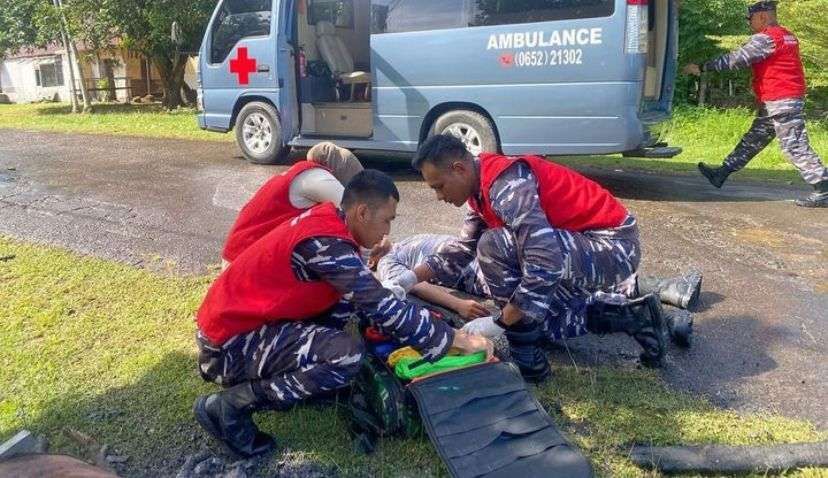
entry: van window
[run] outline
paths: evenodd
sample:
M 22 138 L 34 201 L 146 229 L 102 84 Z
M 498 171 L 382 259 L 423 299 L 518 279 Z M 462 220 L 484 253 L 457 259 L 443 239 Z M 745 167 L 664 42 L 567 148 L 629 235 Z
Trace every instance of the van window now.
M 272 4 L 272 0 L 227 0 L 223 2 L 214 24 L 211 34 L 212 39 L 210 61 L 214 64 L 223 62 L 235 46 L 241 39 L 254 36 L 266 36 L 270 34 Z
M 614 12 L 616 0 L 475 0 L 475 11 L 474 26 L 488 26 L 510 24 L 529 23 L 611 16 Z
M 354 6 L 352 0 L 314 0 L 309 4 L 308 24 L 315 25 L 321 21 L 327 21 L 339 28 L 354 29 Z
M 614 12 L 615 0 L 373 0 L 371 15 L 372 33 L 392 33 L 513 24 L 611 16 Z
M 469 26 L 471 9 L 469 7 L 475 0 L 373 0 L 372 5 L 372 33 L 392 33 L 460 28 Z

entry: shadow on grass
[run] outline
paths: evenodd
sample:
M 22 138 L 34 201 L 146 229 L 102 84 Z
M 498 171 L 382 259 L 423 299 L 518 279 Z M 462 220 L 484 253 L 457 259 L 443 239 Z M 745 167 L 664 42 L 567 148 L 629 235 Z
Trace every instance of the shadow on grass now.
M 167 111 L 159 104 L 133 104 L 111 103 L 97 103 L 93 105 L 93 113 L 97 115 L 120 114 L 134 114 L 163 113 Z M 37 108 L 36 114 L 45 116 L 66 115 L 71 114 L 71 106 L 67 104 L 56 104 L 56 105 Z
M 192 418 L 190 408 L 197 395 L 208 389 L 197 374 L 194 356 L 181 353 L 170 353 L 162 358 L 135 382 L 123 387 L 110 389 L 101 395 L 91 396 L 80 390 L 76 394 L 56 396 L 45 406 L 38 422 L 31 426 L 37 431 L 46 435 L 55 450 L 82 457 L 88 454 L 85 449 L 68 438 L 64 430 L 70 429 L 79 431 L 95 439 L 99 445 L 108 444 L 116 453 L 130 456 L 128 462 L 118 471 L 129 476 L 173 476 L 188 454 L 196 453 L 203 444 L 203 437 Z
M 197 396 L 218 391 L 218 386 L 204 382 L 198 374 L 194 355 L 177 352 L 165 355 L 132 384 L 94 395 L 82 391 L 56 397 L 46 404 L 40 417 L 26 426 L 50 439 L 52 453 L 64 453 L 83 458 L 91 458 L 89 451 L 68 437 L 66 430 L 75 430 L 91 437 L 100 445 L 110 445 L 109 453 L 128 456 L 127 463 L 116 465 L 121 476 L 141 477 L 175 476 L 188 457 L 208 450 L 229 464 L 238 460 L 204 432 L 194 420 L 191 407 Z M 353 453 L 343 403 L 338 405 L 301 405 L 286 413 L 260 412 L 255 417 L 261 428 L 276 437 L 279 448 L 277 452 L 258 461 L 257 468 L 262 476 L 284 476 L 279 473 L 294 473 L 298 476 L 363 476 L 388 475 L 391 470 L 440 470 L 441 464 L 426 440 L 386 440 L 381 446 L 381 451 L 370 457 Z

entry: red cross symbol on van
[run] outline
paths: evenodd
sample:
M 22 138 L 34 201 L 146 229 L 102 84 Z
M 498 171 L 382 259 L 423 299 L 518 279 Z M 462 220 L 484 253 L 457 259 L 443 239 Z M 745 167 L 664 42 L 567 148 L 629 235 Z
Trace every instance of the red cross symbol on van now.
M 256 58 L 248 58 L 248 51 L 247 47 L 239 47 L 237 51 L 237 56 L 235 59 L 231 59 L 230 64 L 230 72 L 238 75 L 238 82 L 242 85 L 249 85 L 249 77 L 250 73 L 256 72 L 257 66 Z

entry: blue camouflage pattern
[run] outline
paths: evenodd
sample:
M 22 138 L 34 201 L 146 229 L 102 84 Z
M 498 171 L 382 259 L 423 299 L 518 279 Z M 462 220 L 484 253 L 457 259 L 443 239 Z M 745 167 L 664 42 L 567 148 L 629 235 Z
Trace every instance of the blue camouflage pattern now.
M 504 228 L 488 229 L 478 214 L 468 212 L 460 237 L 455 241 L 444 244 L 436 254 L 425 261 L 439 278 L 450 277 L 476 258 L 494 300 L 502 307 L 510 302 L 523 313 L 526 320 L 540 324 L 549 338 L 555 340 L 586 334 L 586 307 L 596 300 L 624 303 L 635 294 L 635 276 L 641 257 L 638 228 L 635 218 L 630 216 L 617 228 L 580 233 L 558 229 L 550 225 L 540 204 L 537 181 L 529 167 L 519 161 L 503 172 L 491 187 L 492 208 L 505 224 Z

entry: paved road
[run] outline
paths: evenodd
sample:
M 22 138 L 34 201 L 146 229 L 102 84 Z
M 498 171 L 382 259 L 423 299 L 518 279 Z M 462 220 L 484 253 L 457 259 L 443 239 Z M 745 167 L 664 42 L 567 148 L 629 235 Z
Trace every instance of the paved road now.
M 591 169 L 583 171 L 614 191 L 640 219 L 645 250 L 644 271 L 668 275 L 694 264 L 705 272 L 704 308 L 697 316 L 697 342 L 692 351 L 672 351 L 663 373 L 666 380 L 681 390 L 704 394 L 718 404 L 740 410 L 765 410 L 810 419 L 824 429 L 828 423 L 824 400 L 828 393 L 826 338 L 828 312 L 828 211 L 796 209 L 787 199 L 805 193 L 804 185 L 784 186 L 736 181 L 722 191 L 713 190 L 697 177 Z M 199 273 L 217 263 L 222 240 L 240 206 L 263 181 L 282 168 L 250 165 L 243 161 L 232 144 L 55 134 L 0 130 L 0 234 L 64 246 L 78 251 L 156 269 Z M 455 233 L 463 213 L 439 202 L 402 161 L 393 163 L 374 157 L 365 163 L 395 174 L 403 197 L 394 233 L 397 238 L 416 232 Z M 637 348 L 626 338 L 590 338 L 573 341 L 574 359 L 579 362 L 608 361 L 629 366 Z M 570 361 L 564 353 L 555 360 Z

